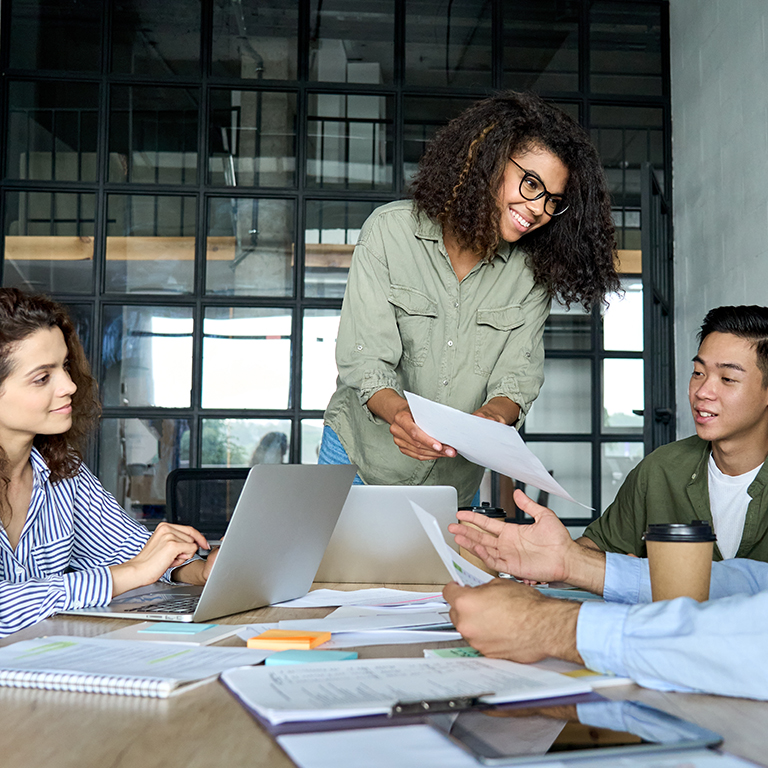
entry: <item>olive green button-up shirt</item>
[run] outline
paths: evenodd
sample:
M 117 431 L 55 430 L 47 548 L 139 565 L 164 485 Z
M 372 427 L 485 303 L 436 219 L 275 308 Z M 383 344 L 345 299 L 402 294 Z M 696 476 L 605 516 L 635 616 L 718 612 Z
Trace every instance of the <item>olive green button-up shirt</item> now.
M 336 432 L 351 461 L 358 465 L 361 478 L 368 484 L 445 484 L 457 487 L 460 505 L 469 505 L 479 485 L 484 470 L 459 456 L 423 462 L 404 456 L 395 445 L 386 422 L 370 413 L 366 404 L 371 395 L 387 387 L 401 394 L 406 390 L 471 414 L 493 397 L 504 396 L 521 406 L 520 424 L 543 383 L 543 328 L 552 302 L 546 289 L 535 283 L 522 250 L 503 241 L 491 263 L 481 262 L 459 283 L 443 243 L 441 227 L 427 217 L 416 215 L 410 201 L 400 201 L 379 207 L 365 223 L 353 255 L 338 331 L 336 357 L 339 374 L 336 390 L 325 413 L 325 422 Z
M 606 551 L 647 557 L 646 546 L 641 536 L 649 524 L 666 523 L 689 523 L 693 520 L 704 520 L 713 524 L 708 491 L 708 463 L 711 444 L 695 436 L 659 447 L 630 472 L 613 502 L 600 517 L 586 528 L 584 535 Z M 735 557 L 768 561 L 768 460 L 761 469 L 747 491 L 751 499 L 748 506 L 742 538 Z M 715 544 L 713 560 L 722 560 L 722 555 Z

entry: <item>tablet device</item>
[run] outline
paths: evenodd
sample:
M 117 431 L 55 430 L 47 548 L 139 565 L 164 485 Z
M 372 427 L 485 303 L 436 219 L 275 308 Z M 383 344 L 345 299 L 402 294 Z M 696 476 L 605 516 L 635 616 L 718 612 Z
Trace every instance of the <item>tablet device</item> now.
M 594 759 L 598 757 L 639 757 L 647 753 L 695 749 L 717 745 L 722 742 L 722 737 L 706 729 L 636 701 L 606 701 L 536 707 L 532 706 L 469 711 L 459 714 L 448 729 L 432 723 L 484 765 L 510 765 L 548 761 L 565 762 Z

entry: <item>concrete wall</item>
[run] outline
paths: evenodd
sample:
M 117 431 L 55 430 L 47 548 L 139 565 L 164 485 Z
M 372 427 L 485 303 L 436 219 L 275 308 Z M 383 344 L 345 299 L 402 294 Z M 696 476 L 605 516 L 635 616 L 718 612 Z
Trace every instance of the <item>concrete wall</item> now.
M 675 234 L 676 332 L 678 395 L 678 437 L 694 433 L 687 403 L 687 382 L 695 349 L 695 333 L 708 308 L 729 304 L 768 304 L 768 2 L 764 0 L 670 0 L 674 222 Z

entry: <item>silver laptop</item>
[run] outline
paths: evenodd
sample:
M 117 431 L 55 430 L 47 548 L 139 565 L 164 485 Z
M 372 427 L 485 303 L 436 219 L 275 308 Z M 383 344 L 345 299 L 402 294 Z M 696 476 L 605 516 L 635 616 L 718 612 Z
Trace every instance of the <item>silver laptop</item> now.
M 448 486 L 390 486 L 354 485 L 351 489 L 315 578 L 316 581 L 354 583 L 445 584 L 448 579 L 447 571 L 419 522 L 410 505 L 411 500 L 436 517 L 447 542 L 453 549 L 458 549 L 446 526 L 456 521 L 457 495 L 455 488 Z
M 251 469 L 242 490 L 207 583 L 203 586 L 170 585 L 158 583 L 125 593 L 116 598 L 106 607 L 63 611 L 71 614 L 187 622 L 201 622 L 302 596 L 308 592 L 345 501 L 357 469 L 354 465 L 257 465 Z

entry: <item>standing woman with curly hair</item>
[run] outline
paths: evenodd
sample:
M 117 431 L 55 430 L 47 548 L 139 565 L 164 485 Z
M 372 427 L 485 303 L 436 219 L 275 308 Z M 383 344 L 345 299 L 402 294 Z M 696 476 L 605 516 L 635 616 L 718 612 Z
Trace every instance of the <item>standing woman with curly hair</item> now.
M 336 350 L 339 378 L 326 412 L 320 463 L 357 463 L 361 481 L 370 484 L 448 484 L 457 487 L 460 506 L 472 503 L 484 471 L 417 428 L 402 393 L 406 390 L 475 415 L 519 427 L 543 384 L 543 330 L 553 297 L 565 304 L 581 303 L 587 310 L 620 287 L 614 264 L 614 230 L 609 196 L 600 158 L 585 132 L 565 113 L 532 94 L 508 92 L 478 102 L 448 124 L 428 145 L 412 186 L 412 199 L 378 207 L 365 223 L 354 252 L 342 310 Z
M 82 347 L 65 309 L 44 296 L 31 296 L 12 288 L 0 289 L 0 638 L 63 610 L 106 605 L 116 595 L 161 579 L 203 584 L 212 566 L 196 557 L 198 546 L 209 547 L 204 537 L 192 528 L 161 523 L 152 535 L 126 514 L 82 462 L 83 443 L 97 422 L 100 411 L 96 388 Z

